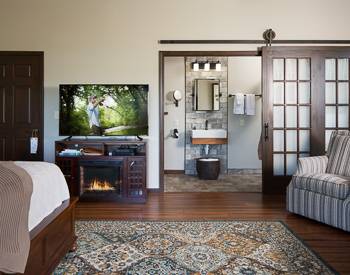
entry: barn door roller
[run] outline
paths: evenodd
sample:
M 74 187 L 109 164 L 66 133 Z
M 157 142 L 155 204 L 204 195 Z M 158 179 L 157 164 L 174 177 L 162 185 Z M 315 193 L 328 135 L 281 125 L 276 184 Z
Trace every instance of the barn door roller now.
M 267 29 L 263 34 L 263 39 L 265 40 L 266 44 L 266 46 L 270 46 L 272 45 L 272 41 L 275 39 L 276 35 L 276 33 L 271 29 Z

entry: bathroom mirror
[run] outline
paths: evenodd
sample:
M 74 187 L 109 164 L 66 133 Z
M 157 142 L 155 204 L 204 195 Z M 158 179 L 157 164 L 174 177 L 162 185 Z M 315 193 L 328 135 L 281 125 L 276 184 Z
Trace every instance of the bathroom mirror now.
M 216 111 L 220 110 L 220 81 L 216 79 L 196 79 L 194 85 L 194 110 L 199 111 Z

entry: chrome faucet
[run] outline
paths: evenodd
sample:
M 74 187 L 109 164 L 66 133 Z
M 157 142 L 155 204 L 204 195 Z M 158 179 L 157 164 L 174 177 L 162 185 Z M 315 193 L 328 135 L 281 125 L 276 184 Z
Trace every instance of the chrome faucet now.
M 208 120 L 206 120 L 205 123 L 205 130 L 208 130 Z

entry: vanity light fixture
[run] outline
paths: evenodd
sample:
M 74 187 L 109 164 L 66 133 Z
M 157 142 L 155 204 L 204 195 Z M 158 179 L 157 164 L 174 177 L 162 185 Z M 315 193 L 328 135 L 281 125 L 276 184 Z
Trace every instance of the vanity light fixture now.
M 192 62 L 192 67 L 193 71 L 199 71 L 199 64 L 197 60 L 193 63 Z
M 218 61 L 215 65 L 215 70 L 217 71 L 221 71 L 221 63 Z
M 208 60 L 204 65 L 204 71 L 209 71 L 210 69 L 210 64 Z
M 191 65 L 192 71 L 196 71 L 197 72 L 201 70 L 207 71 L 207 72 L 211 70 L 220 71 L 222 70 L 222 65 L 220 62 L 220 61 L 213 62 L 211 61 L 199 61 L 195 60 L 195 62 L 192 62 Z

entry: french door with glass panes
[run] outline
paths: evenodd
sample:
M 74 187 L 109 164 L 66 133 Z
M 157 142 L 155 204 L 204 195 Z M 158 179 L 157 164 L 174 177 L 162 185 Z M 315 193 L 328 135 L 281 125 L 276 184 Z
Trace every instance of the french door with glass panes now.
M 349 69 L 350 47 L 264 47 L 262 52 L 263 58 L 263 176 L 263 193 L 283 193 L 296 169 L 298 158 L 303 157 L 324 154 L 332 131 L 338 129 L 349 129 L 349 97 L 350 93 L 349 82 Z

